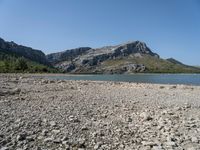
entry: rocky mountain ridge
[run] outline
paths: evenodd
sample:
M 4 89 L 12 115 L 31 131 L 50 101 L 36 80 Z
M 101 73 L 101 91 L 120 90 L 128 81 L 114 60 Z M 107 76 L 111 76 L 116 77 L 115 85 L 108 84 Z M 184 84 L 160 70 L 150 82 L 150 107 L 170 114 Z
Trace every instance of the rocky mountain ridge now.
M 100 48 L 82 47 L 77 48 L 56 53 L 46 55 L 40 50 L 36 50 L 25 46 L 19 45 L 13 42 L 7 42 L 0 38 L 0 58 L 4 58 L 0 63 L 0 68 L 4 68 L 4 72 L 9 69 L 8 65 L 7 65 L 11 58 L 19 58 L 21 57 L 34 62 L 47 66 L 54 67 L 63 71 L 67 73 L 88 74 L 101 74 L 105 73 L 112 74 L 119 74 L 126 73 L 126 74 L 142 72 L 147 73 L 200 73 L 200 69 L 198 67 L 194 67 L 185 65 L 178 61 L 172 58 L 168 59 L 163 59 L 157 54 L 152 51 L 144 42 L 136 41 L 129 42 L 113 46 L 105 46 Z M 13 60 L 10 64 L 12 69 Z M 37 66 L 34 70 L 38 71 Z M 45 68 L 41 70 L 46 70 Z
M 114 46 L 107 46 L 100 48 L 92 49 L 94 48 L 84 47 L 78 48 L 76 49 L 68 50 L 61 52 L 47 55 L 47 59 L 49 62 L 53 62 L 55 66 L 63 69 L 67 72 L 79 73 L 87 73 L 89 69 L 94 71 L 89 73 L 91 73 L 100 72 L 98 73 L 105 72 L 112 72 L 114 73 L 116 69 L 112 70 L 102 70 L 98 70 L 98 66 L 99 67 L 105 62 L 109 60 L 115 60 L 125 58 L 131 56 L 129 55 L 133 55 L 133 57 L 144 57 L 141 55 L 148 55 L 159 59 L 159 55 L 151 51 L 144 42 L 136 41 L 132 41 L 134 42 L 129 42 L 127 43 Z M 122 68 L 119 68 L 122 72 L 126 70 L 133 70 L 136 72 L 141 72 L 145 71 L 146 67 L 142 64 L 126 63 L 125 64 L 120 67 Z
M 47 60 L 53 64 L 59 63 L 59 62 L 68 60 L 69 61 L 70 61 L 76 57 L 80 55 L 81 55 L 92 48 L 88 47 L 81 47 L 79 48 L 74 49 L 63 51 L 64 52 L 53 53 L 46 56 Z
M 14 41 L 8 42 L 6 41 L 1 38 L 0 39 L 0 51 L 6 52 L 7 53 L 11 53 L 16 55 L 21 56 L 30 60 L 33 61 L 37 62 L 42 64 L 49 65 L 49 64 L 46 59 L 45 54 L 40 50 L 32 49 L 32 48 L 21 45 L 19 45 L 13 42 Z
M 80 48 L 68 50 L 56 53 L 50 54 L 46 56 L 47 60 L 52 63 L 56 67 L 62 69 L 69 73 L 107 73 L 111 74 L 115 73 L 119 74 L 120 73 L 126 73 L 149 72 L 194 72 L 200 71 L 196 68 L 192 68 L 181 63 L 172 58 L 167 60 L 160 58 L 160 56 L 152 51 L 144 42 L 137 41 L 133 41 L 122 44 L 114 46 L 107 46 L 100 48 L 80 47 Z

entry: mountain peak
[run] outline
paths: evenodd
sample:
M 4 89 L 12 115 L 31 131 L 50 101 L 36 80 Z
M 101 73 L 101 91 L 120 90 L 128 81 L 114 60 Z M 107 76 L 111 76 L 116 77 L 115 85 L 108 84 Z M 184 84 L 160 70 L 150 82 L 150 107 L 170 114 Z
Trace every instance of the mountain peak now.
M 148 54 L 152 56 L 159 57 L 159 55 L 151 51 L 151 49 L 147 47 L 146 43 L 145 42 L 137 41 L 130 41 L 123 44 L 120 44 L 117 48 L 122 50 L 120 51 L 128 52 L 128 54 L 135 53 L 137 53 Z

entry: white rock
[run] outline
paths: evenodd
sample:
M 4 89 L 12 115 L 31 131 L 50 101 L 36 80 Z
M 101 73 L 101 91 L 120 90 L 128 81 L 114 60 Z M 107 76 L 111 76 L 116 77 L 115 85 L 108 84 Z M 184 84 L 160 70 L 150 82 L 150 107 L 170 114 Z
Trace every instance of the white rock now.
M 58 130 L 52 130 L 53 133 L 56 134 L 60 133 L 62 131 Z
M 48 132 L 49 131 L 45 129 L 43 130 L 42 131 L 42 135 L 45 136 L 46 136 Z
M 97 150 L 99 147 L 100 149 L 100 147 L 102 143 L 101 142 L 97 142 L 94 147 L 94 150 Z
M 143 119 L 141 120 L 147 121 L 152 120 L 152 117 L 146 112 L 144 112 L 140 114 L 140 117 Z
M 169 146 L 176 146 L 176 143 L 172 141 L 167 142 L 165 144 Z
M 142 140 L 142 144 L 145 146 L 156 146 L 157 144 L 153 142 L 143 141 Z
M 7 147 L 2 147 L 0 150 L 9 150 L 9 148 Z
M 193 147 L 190 147 L 185 150 L 197 150 L 197 149 Z
M 191 140 L 193 143 L 198 143 L 198 138 L 196 137 L 192 137 Z
M 55 127 L 56 126 L 56 122 L 55 121 L 51 121 L 49 122 L 50 126 Z
M 26 139 L 26 134 L 21 134 L 17 135 L 17 141 L 22 141 Z
M 163 150 L 163 147 L 161 146 L 153 146 L 152 150 Z
M 53 140 L 53 138 L 45 138 L 44 140 L 45 144 L 47 142 L 52 142 Z

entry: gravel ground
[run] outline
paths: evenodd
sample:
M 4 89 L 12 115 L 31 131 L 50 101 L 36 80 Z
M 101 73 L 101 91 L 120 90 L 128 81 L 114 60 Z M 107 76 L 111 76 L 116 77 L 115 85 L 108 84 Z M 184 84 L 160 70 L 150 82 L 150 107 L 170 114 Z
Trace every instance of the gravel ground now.
M 42 78 L 32 78 L 31 75 L 8 75 L 2 74 L 0 77 L 0 150 L 61 150 L 118 150 L 152 150 L 172 149 L 183 150 L 200 150 L 200 87 L 196 86 L 176 85 L 143 84 L 114 82 L 88 81 L 72 81 L 50 80 Z

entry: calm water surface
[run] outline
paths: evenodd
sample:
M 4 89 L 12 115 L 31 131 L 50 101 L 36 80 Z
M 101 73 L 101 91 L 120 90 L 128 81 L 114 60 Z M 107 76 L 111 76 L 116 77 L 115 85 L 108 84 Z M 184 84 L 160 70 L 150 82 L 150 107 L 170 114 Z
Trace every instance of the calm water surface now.
M 132 75 L 73 75 L 47 76 L 44 77 L 51 79 L 70 80 L 84 80 L 103 81 L 117 81 L 128 82 L 145 83 L 149 83 L 168 84 L 180 84 L 195 85 L 199 85 L 200 87 L 200 74 L 134 74 Z

